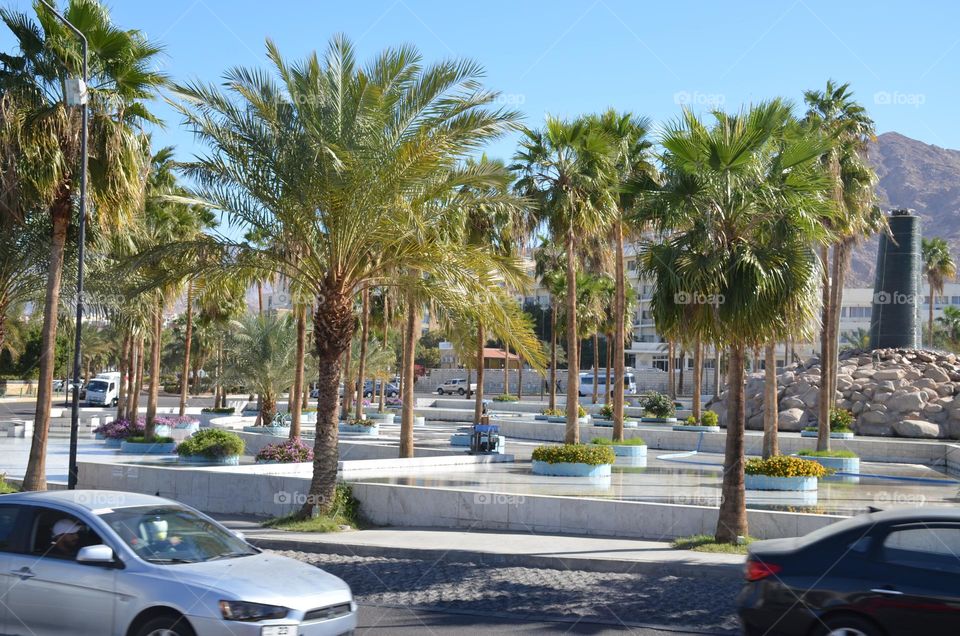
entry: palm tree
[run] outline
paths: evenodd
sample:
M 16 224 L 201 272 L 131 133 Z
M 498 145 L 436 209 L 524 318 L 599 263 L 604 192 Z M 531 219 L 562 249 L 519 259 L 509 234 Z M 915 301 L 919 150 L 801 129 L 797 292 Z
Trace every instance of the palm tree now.
M 5 348 L 8 334 L 7 323 L 13 309 L 19 307 L 28 302 L 36 303 L 41 297 L 38 291 L 44 287 L 46 272 L 46 262 L 50 247 L 49 220 L 40 215 L 32 214 L 26 216 L 23 223 L 16 223 L 5 213 L 0 220 L 0 349 Z
M 237 268 L 292 277 L 318 299 L 313 318 L 313 341 L 318 364 L 318 412 L 313 480 L 302 515 L 325 512 L 334 500 L 337 459 L 337 411 L 341 358 L 355 334 L 354 297 L 365 286 L 395 285 L 414 294 L 414 303 L 430 295 L 436 304 L 458 308 L 483 307 L 503 280 L 523 282 L 519 262 L 494 258 L 479 248 L 450 245 L 443 230 L 457 217 L 458 189 L 464 185 L 496 185 L 486 176 L 461 165 L 462 158 L 514 125 L 517 114 L 488 106 L 497 96 L 479 85 L 480 66 L 460 59 L 426 66 L 414 48 L 386 49 L 361 70 L 350 42 L 340 35 L 332 40 L 323 61 L 314 53 L 301 62 L 287 63 L 272 42 L 266 43 L 273 74 L 239 68 L 227 73 L 225 90 L 202 84 L 181 86 L 179 110 L 210 151 L 186 168 L 197 184 L 196 195 L 234 223 L 257 231 L 257 243 L 218 235 L 220 252 L 200 262 L 200 267 L 226 272 Z M 401 429 L 412 432 L 413 411 L 404 407 Z M 510 329 L 512 318 L 494 308 L 484 307 Z
M 606 230 L 612 221 L 614 204 L 612 194 L 614 152 L 611 140 L 597 127 L 582 119 L 570 122 L 548 116 L 545 127 L 541 131 L 526 130 L 515 158 L 514 168 L 519 174 L 517 190 L 536 203 L 541 220 L 545 221 L 554 237 L 563 237 L 566 262 L 567 370 L 565 443 L 579 443 L 578 407 L 579 377 L 579 359 L 578 348 L 580 332 L 577 327 L 577 293 L 576 284 L 578 247 L 586 237 L 596 236 Z
M 868 329 L 858 328 L 855 331 L 842 334 L 841 343 L 841 351 L 868 351 L 870 348 L 870 334 Z
M 274 419 L 278 395 L 293 384 L 296 364 L 295 346 L 296 342 L 296 326 L 290 315 L 279 316 L 270 312 L 260 315 L 246 314 L 239 320 L 230 336 L 225 354 L 224 380 L 240 383 L 257 393 L 260 397 L 259 421 L 268 426 Z
M 954 352 L 960 347 L 960 308 L 951 305 L 944 308 L 942 316 L 937 319 L 944 327 L 948 338 Z
M 821 160 L 831 179 L 834 210 L 824 218 L 825 225 L 834 233 L 833 260 L 831 265 L 827 245 L 820 247 L 822 275 L 821 385 L 818 406 L 819 450 L 829 450 L 829 414 L 835 403 L 839 328 L 843 288 L 853 245 L 885 227 L 886 220 L 875 203 L 874 185 L 877 178 L 866 160 L 866 148 L 875 137 L 874 124 L 862 106 L 854 100 L 849 84 L 837 84 L 829 79 L 823 92 L 812 90 L 804 92 L 804 100 L 808 108 L 805 118 L 806 125 L 834 142 L 823 153 Z
M 952 257 L 949 246 L 944 239 L 938 237 L 930 239 L 922 239 L 921 255 L 923 262 L 924 274 L 927 279 L 929 290 L 929 315 L 928 320 L 929 342 L 930 349 L 934 349 L 934 312 L 935 300 L 938 295 L 942 297 L 945 281 L 957 276 L 957 266 Z
M 18 202 L 6 210 L 21 220 L 27 210 L 46 208 L 51 222 L 51 237 L 44 307 L 44 319 L 34 434 L 23 486 L 24 490 L 45 490 L 46 445 L 51 402 L 52 366 L 65 246 L 73 214 L 78 175 L 81 117 L 78 109 L 67 107 L 63 93 L 67 78 L 80 76 L 81 56 L 77 39 L 48 11 L 36 5 L 38 24 L 24 14 L 0 8 L 0 17 L 13 34 L 19 50 L 17 55 L 5 55 L 0 73 L 0 86 L 23 115 L 18 121 L 18 147 L 5 149 L 15 157 L 6 164 L 16 175 L 17 191 L 9 200 Z M 83 33 L 89 42 L 90 176 L 89 196 L 97 212 L 96 222 L 105 232 L 122 228 L 138 209 L 142 198 L 141 177 L 144 165 L 142 124 L 156 121 L 145 106 L 167 79 L 152 69 L 160 48 L 149 42 L 140 31 L 120 29 L 111 22 L 107 9 L 96 0 L 70 0 L 63 15 Z
M 829 185 L 816 162 L 825 145 L 810 135 L 798 135 L 788 104 L 774 99 L 735 115 L 716 112 L 714 125 L 708 126 L 687 111 L 678 122 L 667 127 L 662 139 L 666 183 L 662 189 L 652 192 L 638 221 L 652 221 L 660 232 L 671 232 L 663 242 L 652 242 L 644 248 L 643 271 L 655 281 L 651 305 L 658 326 L 666 333 L 686 332 L 711 342 L 724 342 L 730 347 L 727 428 L 722 494 L 716 540 L 731 543 L 748 532 L 744 493 L 744 435 L 745 423 L 744 374 L 746 353 L 757 344 L 776 338 L 786 327 L 784 316 L 809 319 L 818 271 L 810 246 L 821 229 L 819 223 Z
M 565 273 L 564 269 L 565 255 L 560 245 L 548 238 L 542 238 L 539 247 L 534 251 L 535 274 L 549 293 L 551 313 L 550 323 L 549 366 L 550 371 L 549 376 L 548 407 L 551 411 L 556 409 L 557 377 L 558 356 L 557 351 L 558 306 L 560 297 L 565 294 Z

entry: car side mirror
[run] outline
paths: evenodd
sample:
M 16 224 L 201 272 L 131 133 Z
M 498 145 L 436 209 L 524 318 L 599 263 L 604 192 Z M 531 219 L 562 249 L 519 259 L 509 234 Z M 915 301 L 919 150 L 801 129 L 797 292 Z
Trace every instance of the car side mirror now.
M 100 545 L 87 546 L 80 549 L 76 558 L 76 562 L 97 565 L 107 565 L 114 564 L 116 561 L 113 550 L 107 545 L 100 544 Z

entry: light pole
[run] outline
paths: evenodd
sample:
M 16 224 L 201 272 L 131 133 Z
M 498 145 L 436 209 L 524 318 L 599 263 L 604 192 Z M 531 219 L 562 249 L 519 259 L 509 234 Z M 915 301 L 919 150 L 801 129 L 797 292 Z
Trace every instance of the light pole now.
M 78 480 L 77 452 L 79 420 L 79 388 L 81 368 L 81 337 L 83 310 L 84 254 L 87 188 L 88 138 L 88 113 L 86 87 L 88 76 L 88 44 L 85 35 L 71 23 L 46 0 L 39 1 L 80 39 L 82 46 L 82 79 L 79 83 L 67 81 L 65 99 L 67 106 L 79 105 L 81 109 L 81 168 L 80 191 L 80 215 L 78 227 L 78 266 L 75 344 L 73 363 L 73 397 L 72 401 L 68 477 L 68 489 L 75 489 Z

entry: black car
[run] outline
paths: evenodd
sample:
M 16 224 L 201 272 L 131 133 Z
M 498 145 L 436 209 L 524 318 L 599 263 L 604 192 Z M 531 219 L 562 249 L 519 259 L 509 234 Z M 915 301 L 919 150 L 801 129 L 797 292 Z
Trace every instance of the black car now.
M 815 531 L 803 537 L 758 541 L 750 545 L 744 571 L 747 581 L 738 598 L 738 609 L 746 634 L 865 636 L 895 636 L 901 634 L 960 634 L 960 510 L 945 508 L 910 508 L 863 514 Z
M 363 397 L 370 398 L 380 394 L 382 383 L 378 380 L 374 386 L 374 382 L 367 380 L 364 386 Z M 395 384 L 391 383 L 387 383 L 385 389 L 385 396 L 391 398 L 399 396 L 399 387 Z

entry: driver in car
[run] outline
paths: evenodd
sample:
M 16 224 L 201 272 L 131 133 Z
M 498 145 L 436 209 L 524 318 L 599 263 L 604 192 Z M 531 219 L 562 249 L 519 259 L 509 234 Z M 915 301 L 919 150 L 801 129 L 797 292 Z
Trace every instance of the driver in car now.
M 162 519 L 150 519 L 142 522 L 141 527 L 143 529 L 146 540 L 142 545 L 138 546 L 141 551 L 155 555 L 169 554 L 179 550 L 183 540 L 178 536 L 168 536 L 169 525 L 167 521 Z
M 80 547 L 80 533 L 83 529 L 83 525 L 75 520 L 63 518 L 59 520 L 54 524 L 51 532 L 52 542 L 52 548 L 51 550 L 54 555 L 72 559 L 75 559 Z

